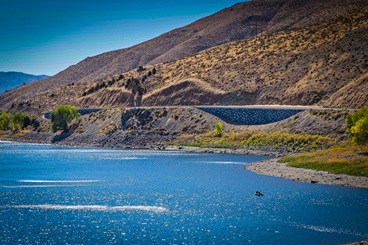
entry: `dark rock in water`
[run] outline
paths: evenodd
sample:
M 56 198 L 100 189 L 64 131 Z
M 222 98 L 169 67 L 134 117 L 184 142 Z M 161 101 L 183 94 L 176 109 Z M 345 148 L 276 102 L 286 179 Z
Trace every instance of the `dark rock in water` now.
M 264 194 L 262 192 L 258 191 L 256 191 L 255 194 L 257 196 L 264 196 Z
M 311 183 L 313 184 L 318 183 L 318 181 L 312 180 Z

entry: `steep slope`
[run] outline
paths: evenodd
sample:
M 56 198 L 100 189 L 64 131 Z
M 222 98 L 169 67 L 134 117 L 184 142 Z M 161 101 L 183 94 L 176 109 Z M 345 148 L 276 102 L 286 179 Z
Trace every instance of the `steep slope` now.
M 31 99 L 11 106 L 13 110 L 24 110 L 37 114 L 50 110 L 60 104 L 71 104 L 81 107 L 103 107 L 134 106 L 217 104 L 229 105 L 246 104 L 277 104 L 320 105 L 336 107 L 353 107 L 368 104 L 367 90 L 368 86 L 368 30 L 368 6 L 341 18 L 307 28 L 290 31 L 284 31 L 269 35 L 265 35 L 212 48 L 186 58 L 168 63 L 148 66 L 141 70 L 134 70 L 95 82 L 68 86 L 53 90 Z
M 151 40 L 129 48 L 110 52 L 88 58 L 50 78 L 42 81 L 26 85 L 7 93 L 0 95 L 0 105 L 7 105 L 24 101 L 50 90 L 73 84 L 81 84 L 96 81 L 112 75 L 121 73 L 147 64 L 151 65 L 175 60 L 186 57 L 208 48 L 233 41 L 250 38 L 260 33 L 269 34 L 292 28 L 303 28 L 333 19 L 337 16 L 344 15 L 352 11 L 360 9 L 368 4 L 366 0 L 254 0 L 250 2 L 240 3 L 210 16 L 197 21 L 185 27 L 174 30 Z
M 48 78 L 50 76 L 44 75 L 36 75 L 28 74 L 20 72 L 0 72 L 0 94 L 7 90 L 9 90 L 21 85 L 27 83 L 44 79 Z
M 368 6 L 361 10 L 346 16 L 313 27 L 267 35 L 210 49 L 190 57 L 166 64 L 156 65 L 157 74 L 146 78 L 142 84 L 148 92 L 142 98 L 143 105 L 162 105 L 173 104 L 177 105 L 214 104 L 297 104 L 307 105 L 318 104 L 335 107 L 354 107 L 368 103 L 367 91 L 368 87 L 367 73 L 368 69 Z M 141 77 L 148 72 L 140 73 L 132 70 L 126 77 Z M 182 100 L 174 99 L 179 93 Z M 124 84 L 124 78 L 122 82 L 118 82 L 116 86 Z M 185 84 L 184 81 L 192 81 Z M 201 88 L 200 92 L 197 87 Z

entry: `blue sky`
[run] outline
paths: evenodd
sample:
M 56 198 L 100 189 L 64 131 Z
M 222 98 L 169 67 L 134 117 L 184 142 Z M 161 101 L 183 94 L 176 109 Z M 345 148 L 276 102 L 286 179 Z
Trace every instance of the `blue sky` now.
M 0 71 L 18 71 L 33 74 L 40 74 L 53 75 L 80 61 L 89 56 L 93 56 L 105 52 L 128 47 L 150 39 L 173 29 L 189 24 L 198 19 L 214 13 L 232 5 L 242 0 L 214 0 L 150 1 L 146 0 L 134 1 L 110 0 L 0 0 Z

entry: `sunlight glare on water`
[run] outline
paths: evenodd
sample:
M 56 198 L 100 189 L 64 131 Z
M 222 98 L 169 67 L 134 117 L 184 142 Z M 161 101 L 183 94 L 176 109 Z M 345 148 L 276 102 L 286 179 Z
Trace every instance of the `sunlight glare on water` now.
M 135 150 L 123 150 L 50 146 L 0 142 L 0 244 L 160 244 L 196 244 L 200 243 L 231 244 L 338 244 L 368 239 L 368 193 L 366 189 L 300 183 L 278 178 L 258 175 L 244 169 L 242 165 L 265 159 L 269 157 L 217 154 L 205 154 Z M 265 194 L 262 198 L 254 195 L 257 189 Z

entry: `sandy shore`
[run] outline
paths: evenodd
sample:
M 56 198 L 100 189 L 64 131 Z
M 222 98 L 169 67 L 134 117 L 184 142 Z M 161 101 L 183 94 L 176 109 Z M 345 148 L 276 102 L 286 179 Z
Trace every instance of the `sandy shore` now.
M 249 170 L 257 173 L 266 175 L 279 177 L 296 181 L 314 183 L 323 184 L 327 184 L 345 186 L 355 187 L 368 188 L 368 177 L 364 177 L 352 176 L 341 174 L 333 174 L 328 172 L 322 171 L 318 171 L 307 169 L 288 167 L 285 163 L 281 163 L 277 162 L 278 158 L 267 160 L 259 162 L 255 162 L 245 166 L 245 168 Z

